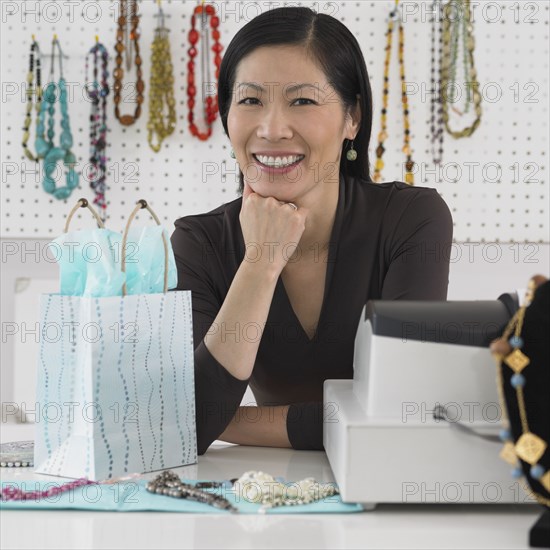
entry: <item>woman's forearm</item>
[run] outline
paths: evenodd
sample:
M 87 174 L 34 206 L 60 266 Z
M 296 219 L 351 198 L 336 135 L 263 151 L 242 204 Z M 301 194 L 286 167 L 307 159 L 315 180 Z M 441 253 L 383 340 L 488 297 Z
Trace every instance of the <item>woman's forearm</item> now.
M 286 422 L 289 405 L 282 406 L 241 406 L 225 430 L 218 438 L 222 441 L 244 445 L 258 446 L 281 447 L 291 448 L 292 447 L 288 438 Z
M 237 272 L 233 280 L 224 302 L 215 319 L 204 338 L 205 345 L 214 358 L 229 371 L 232 376 L 244 381 L 250 377 L 255 361 L 263 331 L 269 311 L 279 273 L 272 265 L 265 266 L 244 260 Z

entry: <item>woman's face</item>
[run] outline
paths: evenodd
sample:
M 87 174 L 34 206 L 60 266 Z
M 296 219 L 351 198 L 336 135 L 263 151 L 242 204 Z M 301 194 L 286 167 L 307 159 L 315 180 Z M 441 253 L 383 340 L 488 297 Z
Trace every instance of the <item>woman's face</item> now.
M 354 139 L 358 130 L 359 118 L 358 107 L 354 119 L 345 116 L 343 103 L 323 72 L 306 54 L 301 46 L 269 46 L 258 48 L 241 60 L 238 66 L 228 116 L 228 131 L 236 158 L 245 180 L 255 192 L 265 197 L 272 196 L 279 200 L 305 204 L 319 200 L 338 184 L 341 150 L 344 139 Z

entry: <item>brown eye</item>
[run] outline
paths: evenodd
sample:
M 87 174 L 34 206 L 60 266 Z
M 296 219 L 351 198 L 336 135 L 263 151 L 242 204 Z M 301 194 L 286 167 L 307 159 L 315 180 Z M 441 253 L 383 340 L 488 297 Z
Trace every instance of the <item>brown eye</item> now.
M 299 98 L 294 101 L 305 101 L 310 103 L 306 103 L 306 105 L 309 104 L 314 104 L 312 105 L 318 104 L 315 101 L 308 98 Z
M 249 98 L 245 98 L 238 102 L 238 104 L 250 105 L 250 103 L 245 103 L 250 100 L 253 101 L 260 101 L 256 98 L 252 97 L 247 97 Z

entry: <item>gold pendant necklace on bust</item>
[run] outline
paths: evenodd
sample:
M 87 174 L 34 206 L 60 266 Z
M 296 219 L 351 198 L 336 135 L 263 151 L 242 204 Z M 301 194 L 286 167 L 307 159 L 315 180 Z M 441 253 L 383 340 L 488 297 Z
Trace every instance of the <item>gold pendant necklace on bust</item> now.
M 519 478 L 524 474 L 518 458 L 530 465 L 530 476 L 541 484 L 550 493 L 550 470 L 546 470 L 540 462 L 549 444 L 539 436 L 531 431 L 528 420 L 523 389 L 526 384 L 526 378 L 522 371 L 531 364 L 530 358 L 521 351 L 524 343 L 521 333 L 526 309 L 530 304 L 533 298 L 535 289 L 535 281 L 531 279 L 528 286 L 528 290 L 523 304 L 509 322 L 501 337 L 504 341 L 509 343 L 512 348 L 511 352 L 504 356 L 498 353 L 494 353 L 497 365 L 497 387 L 499 398 L 502 418 L 506 428 L 500 433 L 504 444 L 499 457 L 515 468 L 512 473 L 515 478 Z M 515 373 L 510 379 L 510 384 L 515 388 L 517 405 L 522 433 L 514 445 L 504 391 L 504 382 L 502 368 L 503 362 Z M 527 487 L 523 487 L 531 497 L 532 495 L 541 505 L 550 506 L 550 499 Z

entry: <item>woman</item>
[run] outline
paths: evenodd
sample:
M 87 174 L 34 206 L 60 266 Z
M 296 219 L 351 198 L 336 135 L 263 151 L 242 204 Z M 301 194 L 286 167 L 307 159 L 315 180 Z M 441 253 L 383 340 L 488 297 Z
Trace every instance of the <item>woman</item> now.
M 368 299 L 446 299 L 449 262 L 446 257 L 452 238 L 452 221 L 448 208 L 435 190 L 409 186 L 401 182 L 373 184 L 369 174 L 368 150 L 372 119 L 372 97 L 366 66 L 357 40 L 339 20 L 303 7 L 273 9 L 253 19 L 238 32 L 227 49 L 220 68 L 218 98 L 221 120 L 239 165 L 241 197 L 210 212 L 178 219 L 171 239 L 178 268 L 178 290 L 192 290 L 195 357 L 196 418 L 199 455 L 216 439 L 242 444 L 322 450 L 323 380 L 352 378 L 354 340 L 362 308 Z M 238 407 L 249 383 L 259 407 Z

